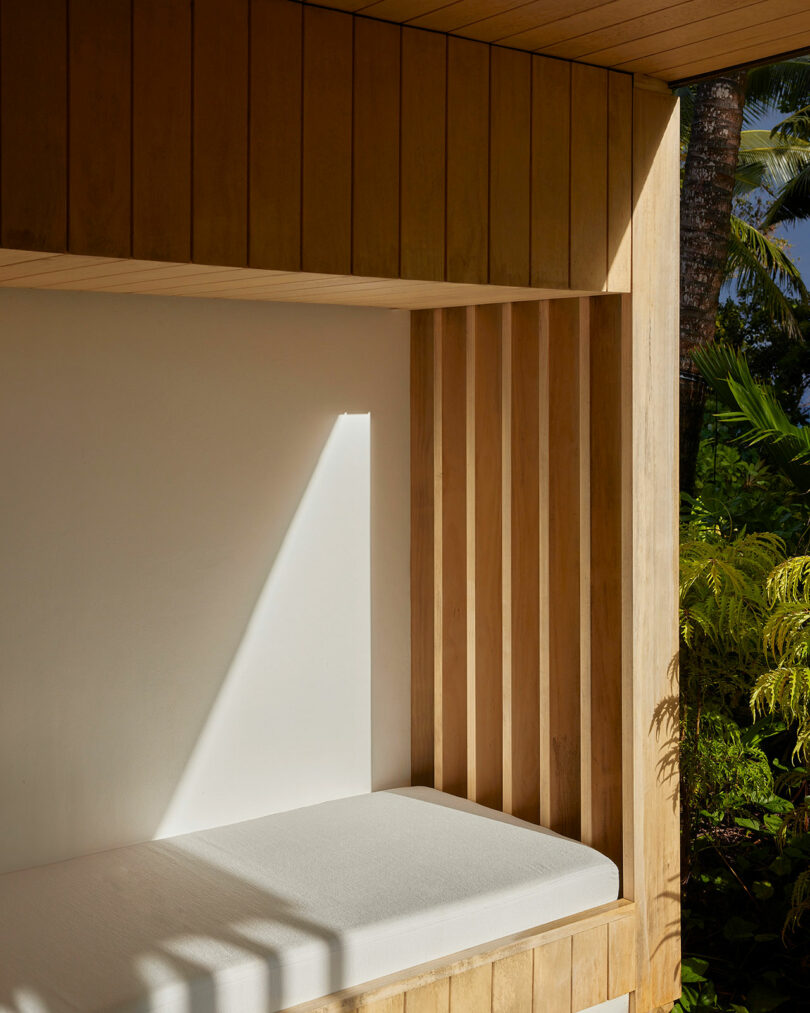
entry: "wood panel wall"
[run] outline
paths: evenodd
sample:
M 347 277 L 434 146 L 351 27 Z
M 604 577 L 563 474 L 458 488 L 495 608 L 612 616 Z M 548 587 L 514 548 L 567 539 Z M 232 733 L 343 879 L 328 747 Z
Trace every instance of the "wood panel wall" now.
M 631 76 L 283 0 L 4 0 L 0 14 L 0 246 L 17 249 L 344 275 L 594 291 L 628 291 L 630 279 Z
M 413 778 L 589 842 L 621 864 L 623 851 L 622 782 L 622 522 L 624 506 L 620 415 L 629 389 L 620 369 L 628 309 L 617 295 L 419 312 L 412 314 L 413 657 L 412 662 Z

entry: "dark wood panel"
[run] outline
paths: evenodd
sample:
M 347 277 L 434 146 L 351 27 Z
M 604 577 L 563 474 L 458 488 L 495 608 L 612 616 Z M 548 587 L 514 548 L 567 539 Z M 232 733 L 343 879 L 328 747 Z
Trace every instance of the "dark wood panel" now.
M 494 284 L 525 285 L 530 284 L 530 269 L 531 87 L 531 55 L 494 46 L 491 51 L 490 132 L 489 281 Z
M 434 782 L 434 606 L 436 589 L 434 575 L 434 330 L 436 315 L 435 311 L 415 311 L 411 316 L 411 665 L 411 783 L 432 786 Z
M 193 220 L 193 260 L 202 263 L 242 266 L 247 264 L 248 78 L 248 0 L 195 0 L 194 15 Z
M 189 0 L 133 0 L 133 48 L 132 255 L 138 258 L 171 261 L 191 260 L 191 5 Z
M 299 270 L 301 266 L 301 153 L 302 7 L 287 0 L 253 0 L 251 10 L 250 131 L 249 260 L 250 266 L 282 270 Z
M 400 269 L 402 277 L 442 281 L 445 276 L 445 155 L 446 107 L 445 103 L 447 42 L 445 36 L 403 27 L 401 66 L 402 81 L 401 112 L 401 256 Z
M 489 64 L 490 46 L 451 37 L 448 41 L 447 122 L 447 232 L 446 277 L 448 281 L 485 283 L 488 279 L 488 240 L 489 112 Z
M 307 6 L 304 11 L 303 162 L 302 225 L 302 266 L 305 271 L 347 274 L 351 273 L 352 179 L 352 82 L 353 20 L 348 14 Z
M 535 286 L 567 287 L 569 282 L 570 216 L 570 155 L 571 69 L 568 63 L 539 57 L 532 57 L 532 112 L 531 247 L 531 284 Z
M 629 75 L 610 73 L 608 83 L 608 221 L 607 250 L 608 291 L 629 291 L 631 286 L 632 212 L 632 120 L 633 86 L 632 79 Z
M 605 286 L 607 269 L 607 70 L 572 63 L 571 144 L 571 223 L 570 284 L 573 289 L 598 289 Z
M 400 61 L 400 27 L 383 22 L 358 17 L 354 26 L 354 79 L 352 272 L 356 274 L 383 277 L 397 276 L 399 271 Z
M 131 255 L 131 0 L 71 0 L 69 23 L 69 250 L 74 253 L 118 257 Z
M 67 248 L 67 125 L 66 0 L 5 0 L 0 9 L 0 224 L 2 245 L 11 248 L 60 252 Z
M 502 759 L 503 755 L 502 672 L 503 645 L 502 586 L 502 463 L 501 306 L 476 307 L 472 316 L 473 329 L 467 340 L 472 343 L 473 378 L 468 378 L 469 418 L 473 427 L 473 466 L 474 526 L 470 533 L 474 555 L 469 564 L 474 575 L 474 591 L 472 603 L 474 622 L 471 699 L 468 705 L 472 711 L 473 740 L 471 744 L 469 796 L 481 804 L 500 810 L 503 797 Z

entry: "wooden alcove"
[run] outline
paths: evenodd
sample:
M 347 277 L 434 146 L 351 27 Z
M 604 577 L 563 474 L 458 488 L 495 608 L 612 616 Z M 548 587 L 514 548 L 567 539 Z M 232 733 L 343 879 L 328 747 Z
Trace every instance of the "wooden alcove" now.
M 553 3 L 332 3 L 338 11 L 292 0 L 4 0 L 0 8 L 0 286 L 389 306 L 412 310 L 412 780 L 465 796 L 585 841 L 616 860 L 622 875 L 622 900 L 606 907 L 305 1006 L 307 1010 L 578 1010 L 629 992 L 634 1013 L 669 1007 L 679 993 L 676 541 L 678 106 L 664 82 L 796 48 L 782 44 L 788 30 L 810 42 L 807 15 L 771 5 L 721 5 L 709 40 L 692 4 L 603 20 L 614 5 L 580 4 L 563 18 Z M 758 28 L 754 8 L 770 6 L 767 32 Z

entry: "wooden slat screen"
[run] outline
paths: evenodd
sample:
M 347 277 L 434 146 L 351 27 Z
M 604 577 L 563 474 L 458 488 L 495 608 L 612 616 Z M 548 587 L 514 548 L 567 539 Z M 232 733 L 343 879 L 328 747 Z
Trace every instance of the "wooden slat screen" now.
M 3 0 L 0 39 L 2 126 L 0 165 L 0 242 L 7 248 L 291 271 L 584 291 L 629 290 L 631 110 L 629 76 L 548 58 L 286 0 Z
M 412 662 L 414 778 L 592 843 L 620 864 L 622 857 L 622 704 L 623 512 L 626 508 L 621 455 L 621 414 L 627 394 L 621 369 L 628 313 L 620 295 L 414 313 L 412 328 L 413 651 Z

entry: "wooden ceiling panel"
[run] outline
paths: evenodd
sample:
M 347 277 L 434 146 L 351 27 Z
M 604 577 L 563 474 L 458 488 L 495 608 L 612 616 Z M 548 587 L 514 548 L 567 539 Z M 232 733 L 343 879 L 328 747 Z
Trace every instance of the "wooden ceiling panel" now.
M 621 70 L 642 73 L 669 82 L 703 76 L 735 66 L 779 58 L 783 53 L 810 50 L 810 11 L 806 0 L 597 0 L 429 0 L 305 0 L 317 4 L 505 46 Z

